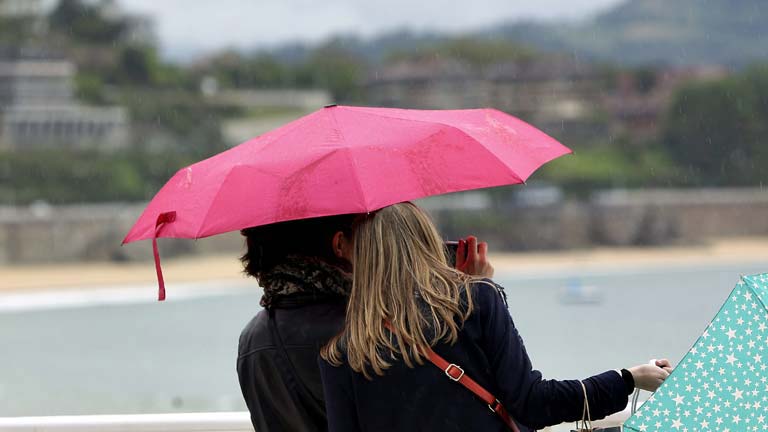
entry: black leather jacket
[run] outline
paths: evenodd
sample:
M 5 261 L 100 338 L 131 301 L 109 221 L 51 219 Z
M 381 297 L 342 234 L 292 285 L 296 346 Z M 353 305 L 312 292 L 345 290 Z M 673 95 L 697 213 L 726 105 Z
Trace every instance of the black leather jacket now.
M 240 337 L 238 353 L 237 368 L 241 389 L 250 413 L 255 431 L 328 431 L 322 385 L 317 361 L 320 348 L 332 337 L 340 331 L 344 323 L 346 300 L 337 296 L 323 300 L 301 301 L 284 300 L 269 309 L 260 311 L 244 329 Z

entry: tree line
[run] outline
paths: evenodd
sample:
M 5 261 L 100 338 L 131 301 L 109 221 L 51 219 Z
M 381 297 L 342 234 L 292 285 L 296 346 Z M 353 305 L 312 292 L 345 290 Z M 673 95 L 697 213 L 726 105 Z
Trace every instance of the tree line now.
M 0 44 L 46 44 L 74 59 L 78 65 L 76 84 L 78 98 L 92 104 L 120 104 L 130 109 L 133 141 L 129 151 L 103 154 L 95 151 L 50 150 L 42 151 L 0 152 L 0 204 L 27 204 L 40 199 L 56 203 L 148 200 L 177 169 L 228 148 L 220 132 L 223 120 L 244 114 L 235 107 L 211 106 L 198 90 L 203 77 L 214 77 L 222 88 L 321 88 L 329 90 L 337 102 L 365 103 L 364 80 L 371 65 L 341 39 L 332 39 L 294 58 L 266 52 L 251 53 L 224 52 L 185 67 L 164 61 L 151 41 L 134 41 L 127 35 L 128 21 L 100 15 L 95 5 L 79 0 L 62 0 L 47 18 L 46 33 L 15 31 L 29 28 L 28 23 L 0 22 Z M 765 182 L 768 166 L 768 67 L 755 66 L 721 80 L 687 84 L 677 91 L 663 116 L 659 134 L 640 146 L 629 137 L 610 140 L 577 151 L 577 155 L 552 162 L 533 178 L 562 186 L 568 192 L 584 194 L 596 188 L 633 187 L 756 186 Z M 452 56 L 479 68 L 494 61 L 532 58 L 537 53 L 508 41 L 452 38 L 408 52 L 392 51 L 385 61 L 394 61 L 410 56 Z M 161 145 L 152 145 L 158 136 L 170 137 Z M 641 79 L 647 68 L 637 70 Z

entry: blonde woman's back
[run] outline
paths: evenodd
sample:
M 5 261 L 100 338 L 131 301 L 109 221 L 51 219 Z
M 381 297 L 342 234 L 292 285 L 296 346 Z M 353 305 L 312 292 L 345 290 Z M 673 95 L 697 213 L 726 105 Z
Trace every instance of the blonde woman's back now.
M 388 207 L 358 220 L 354 227 L 353 285 L 344 330 L 321 351 L 320 365 L 330 431 L 424 431 L 506 430 L 507 426 L 485 403 L 424 358 L 429 347 L 446 360 L 463 368 L 464 373 L 493 394 L 525 431 L 581 418 L 583 405 L 582 386 L 579 380 L 563 381 L 543 380 L 541 373 L 533 369 L 522 340 L 513 323 L 499 287 L 489 280 L 478 281 L 447 266 L 441 238 L 429 218 L 413 204 L 405 203 Z M 631 391 L 620 374 L 610 370 L 584 380 L 593 419 L 622 410 Z
M 391 364 L 391 355 L 396 353 L 408 367 L 424 363 L 424 349 L 441 341 L 452 343 L 456 341 L 461 324 L 471 313 L 473 307 L 472 296 L 468 295 L 470 277 L 448 266 L 442 240 L 428 216 L 411 202 L 386 207 L 357 221 L 354 228 L 353 285 L 347 310 L 347 318 L 343 334 L 331 341 L 322 352 L 323 359 L 340 366 L 343 352 L 345 360 L 353 369 L 369 378 L 373 375 L 382 375 Z M 394 330 L 394 337 L 383 325 L 386 321 Z

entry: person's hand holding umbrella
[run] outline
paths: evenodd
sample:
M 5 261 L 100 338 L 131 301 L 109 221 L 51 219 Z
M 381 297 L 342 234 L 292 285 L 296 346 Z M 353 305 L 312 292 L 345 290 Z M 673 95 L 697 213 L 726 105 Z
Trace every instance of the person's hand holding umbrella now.
M 632 367 L 628 369 L 634 380 L 635 388 L 651 392 L 655 392 L 672 372 L 672 368 L 669 360 L 665 359 L 653 361 L 653 364 L 645 364 Z
M 671 365 L 670 361 L 667 359 L 661 359 L 657 360 L 654 360 L 653 363 L 657 366 L 664 369 L 665 370 L 669 373 L 671 374 L 674 368 Z
M 624 430 L 638 432 L 701 431 L 731 431 L 764 430 L 767 409 L 763 406 L 768 394 L 763 356 L 768 326 L 768 274 L 742 276 L 720 310 L 665 382 L 624 424 Z
M 485 242 L 479 242 L 476 236 L 469 236 L 464 239 L 459 240 L 456 252 L 456 269 L 470 275 L 489 278 L 493 277 L 494 269 L 487 257 L 489 245 Z M 655 392 L 671 373 L 673 369 L 668 359 L 659 359 L 647 364 L 638 365 L 627 369 L 632 376 L 634 388 L 651 392 Z

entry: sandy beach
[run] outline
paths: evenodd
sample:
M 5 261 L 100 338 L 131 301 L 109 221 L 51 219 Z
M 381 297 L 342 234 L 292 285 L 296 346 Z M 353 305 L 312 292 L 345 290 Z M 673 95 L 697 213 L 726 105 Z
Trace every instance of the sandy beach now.
M 650 247 L 646 248 L 597 248 L 582 250 L 518 253 L 491 253 L 491 260 L 498 272 L 515 272 L 564 271 L 670 265 L 701 265 L 742 262 L 768 262 L 768 237 L 756 238 L 726 238 L 695 246 Z M 24 291 L 111 286 L 130 284 L 153 283 L 156 279 L 154 264 L 150 261 L 125 263 L 95 262 L 6 266 L 0 266 L 0 291 Z M 243 279 L 242 268 L 236 254 L 231 255 L 197 256 L 163 260 L 162 264 L 165 280 L 175 282 L 201 282 L 205 281 Z M 147 257 L 152 257 L 149 249 Z

